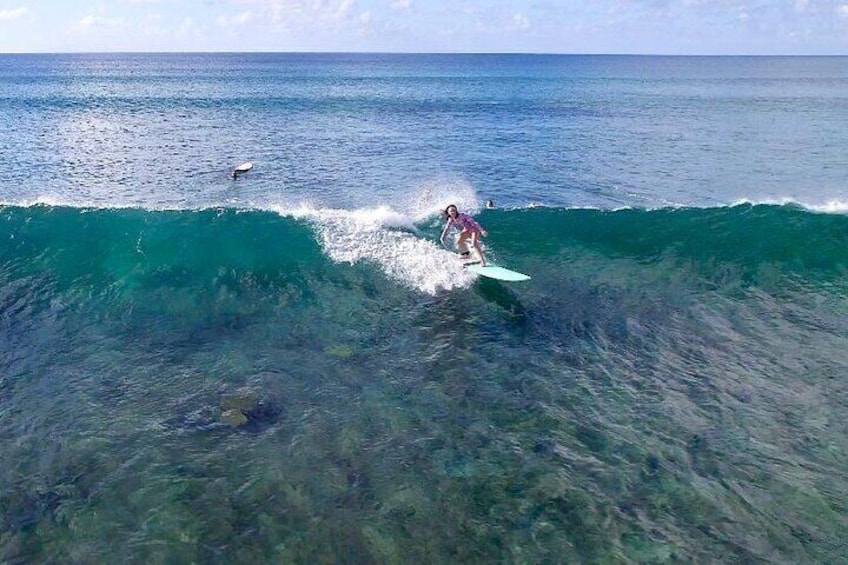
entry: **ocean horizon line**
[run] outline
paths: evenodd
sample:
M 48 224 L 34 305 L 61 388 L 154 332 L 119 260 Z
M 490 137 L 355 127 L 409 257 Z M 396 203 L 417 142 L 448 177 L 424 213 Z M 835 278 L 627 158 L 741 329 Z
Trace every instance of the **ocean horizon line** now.
M 629 57 L 682 58 L 848 58 L 848 53 L 837 54 L 819 53 L 699 53 L 654 53 L 576 52 L 494 51 L 339 51 L 332 50 L 322 51 L 307 50 L 301 51 L 268 51 L 188 50 L 184 51 L 156 50 L 145 51 L 139 50 L 116 50 L 114 51 L 62 51 L 0 52 L 0 57 L 13 56 L 78 55 L 250 55 L 366 55 L 393 56 L 528 56 L 551 57 Z

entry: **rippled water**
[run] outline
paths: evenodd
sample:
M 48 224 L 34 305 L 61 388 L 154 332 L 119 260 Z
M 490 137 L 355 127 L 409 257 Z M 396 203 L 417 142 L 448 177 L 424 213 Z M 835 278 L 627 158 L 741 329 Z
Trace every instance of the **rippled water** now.
M 407 199 L 426 186 L 440 191 L 461 181 L 504 205 L 548 204 L 601 206 L 723 205 L 742 199 L 792 199 L 815 205 L 842 198 L 845 176 L 840 165 L 848 122 L 848 60 L 837 57 L 747 58 L 387 55 L 315 55 L 99 55 L 5 56 L 0 58 L 0 122 L 5 133 L 0 150 L 10 164 L 0 194 L 6 202 L 42 200 L 61 203 L 192 207 L 221 205 L 290 206 L 306 201 L 320 207 L 359 208 Z M 233 186 L 226 177 L 227 169 L 249 159 L 257 164 L 251 182 Z

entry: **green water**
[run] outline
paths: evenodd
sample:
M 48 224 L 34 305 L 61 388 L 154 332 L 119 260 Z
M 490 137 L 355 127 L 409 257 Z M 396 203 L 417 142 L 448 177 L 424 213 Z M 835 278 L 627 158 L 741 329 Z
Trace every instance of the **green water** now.
M 488 227 L 505 239 L 516 224 L 572 233 L 555 247 L 493 241 L 503 261 L 534 278 L 520 287 L 480 280 L 469 287 L 429 294 L 392 279 L 373 262 L 333 263 L 318 248 L 311 224 L 262 213 L 99 211 L 6 208 L 2 256 L 0 418 L 0 560 L 84 562 L 514 562 L 518 563 L 845 562 L 848 500 L 848 445 L 844 426 L 847 304 L 840 275 L 845 265 L 825 243 L 845 232 L 844 220 L 777 208 L 745 208 L 692 213 L 674 228 L 675 212 L 504 211 L 485 217 Z M 779 223 L 786 247 L 763 241 L 756 255 L 748 244 L 720 253 L 731 241 L 754 242 Z M 794 221 L 808 223 L 796 231 L 811 238 L 792 242 Z M 705 225 L 716 237 L 700 239 Z

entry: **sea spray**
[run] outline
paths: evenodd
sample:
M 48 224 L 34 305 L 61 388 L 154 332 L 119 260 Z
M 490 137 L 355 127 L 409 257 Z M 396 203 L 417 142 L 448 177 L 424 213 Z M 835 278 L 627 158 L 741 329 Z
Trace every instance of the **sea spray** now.
M 377 208 L 351 211 L 339 210 L 317 210 L 309 208 L 301 208 L 291 213 L 295 217 L 309 219 L 315 226 L 321 245 L 328 257 L 334 261 L 353 264 L 362 261 L 367 261 L 377 265 L 390 277 L 410 287 L 429 294 L 434 294 L 441 290 L 468 287 L 475 277 L 464 270 L 456 255 L 437 246 L 433 240 L 424 237 L 415 227 L 413 218 L 404 215 L 387 206 Z

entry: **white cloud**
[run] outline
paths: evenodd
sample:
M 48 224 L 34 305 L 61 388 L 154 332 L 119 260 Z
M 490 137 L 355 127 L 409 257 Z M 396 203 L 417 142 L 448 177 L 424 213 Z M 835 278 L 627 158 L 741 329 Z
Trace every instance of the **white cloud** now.
M 524 15 L 520 13 L 513 14 L 513 24 L 516 28 L 521 29 L 528 29 L 530 26 L 530 22 L 528 18 Z
M 279 5 L 271 5 L 270 8 L 270 20 L 272 24 L 277 25 L 283 22 L 285 18 L 286 12 L 284 7 Z
M 356 0 L 341 0 L 338 6 L 333 15 L 333 19 L 342 19 L 346 18 L 353 8 Z
M 115 28 L 123 26 L 124 22 L 123 18 L 112 18 L 92 15 L 88 15 L 78 22 L 78 27 L 84 30 L 94 28 Z
M 193 18 L 187 16 L 181 23 L 176 33 L 177 37 L 183 39 L 191 37 L 197 37 L 201 35 L 197 24 Z
M 0 21 L 11 21 L 16 20 L 24 16 L 28 12 L 28 8 L 23 7 L 12 9 L 0 10 Z
M 142 32 L 147 35 L 163 35 L 162 23 L 164 21 L 162 16 L 158 14 L 152 14 L 147 16 L 146 16 L 139 27 Z
M 223 15 L 218 17 L 218 24 L 225 28 L 233 25 L 244 25 L 248 23 L 252 20 L 252 12 L 246 11 L 238 14 L 230 15 Z
M 583 3 L 560 0 L 536 0 L 532 2 L 465 0 L 175 0 L 83 0 L 91 7 L 61 24 L 69 39 L 49 37 L 38 3 L 26 0 L 4 0 L 0 2 L 0 44 L 11 50 L 46 50 L 64 46 L 50 42 L 65 41 L 73 49 L 107 49 L 128 46 L 141 49 L 334 50 L 435 50 L 452 51 L 509 50 L 620 52 L 728 53 L 737 51 L 763 53 L 784 52 L 790 47 L 793 53 L 845 53 L 848 43 L 848 0 L 598 0 Z M 12 21 L 19 39 L 12 36 L 5 21 Z

